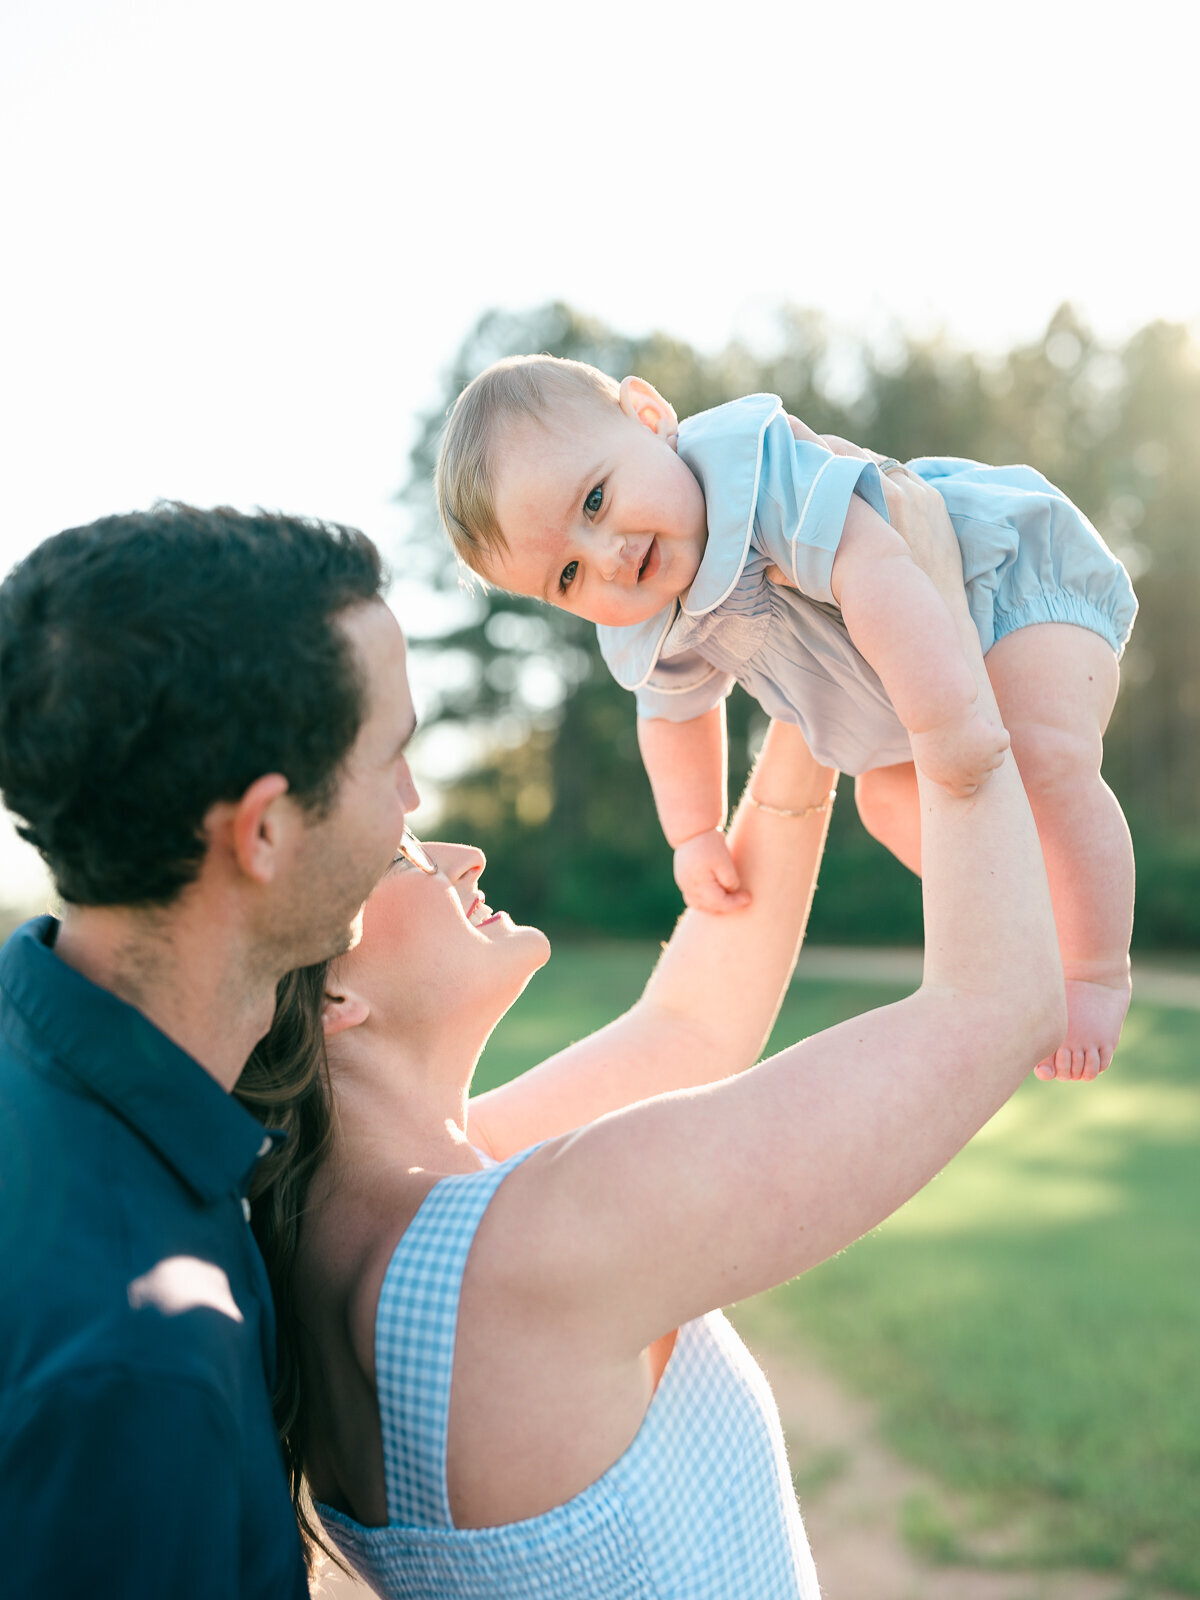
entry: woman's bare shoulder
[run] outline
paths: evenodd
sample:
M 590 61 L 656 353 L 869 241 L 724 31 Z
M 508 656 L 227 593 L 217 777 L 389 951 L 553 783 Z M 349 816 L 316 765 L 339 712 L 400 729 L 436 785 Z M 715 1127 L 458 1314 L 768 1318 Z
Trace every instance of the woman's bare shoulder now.
M 328 1326 L 336 1325 L 363 1376 L 373 1386 L 376 1312 L 385 1276 L 397 1247 L 438 1176 L 429 1172 L 394 1171 L 373 1174 L 368 1182 L 347 1178 L 310 1204 L 297 1266 L 297 1292 L 300 1300 Z

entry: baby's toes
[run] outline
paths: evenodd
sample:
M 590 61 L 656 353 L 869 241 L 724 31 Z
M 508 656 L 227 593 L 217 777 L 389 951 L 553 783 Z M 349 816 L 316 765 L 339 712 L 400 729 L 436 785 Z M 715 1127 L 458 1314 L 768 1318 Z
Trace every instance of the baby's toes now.
M 1084 1051 L 1065 1044 L 1054 1054 L 1055 1074 L 1058 1082 L 1081 1081 L 1084 1068 Z

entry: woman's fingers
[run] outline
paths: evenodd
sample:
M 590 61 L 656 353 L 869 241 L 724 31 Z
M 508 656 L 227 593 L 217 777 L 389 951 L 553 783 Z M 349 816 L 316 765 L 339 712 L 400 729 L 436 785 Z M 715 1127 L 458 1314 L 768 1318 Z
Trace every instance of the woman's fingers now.
M 820 436 L 821 441 L 835 454 L 874 460 L 878 463 L 882 462 L 885 458 L 839 436 L 828 434 Z
M 817 434 L 803 422 L 790 414 L 786 415 L 794 437 L 818 443 L 822 442 L 821 436 Z
M 896 462 L 881 473 L 889 520 L 908 546 L 914 560 L 931 578 L 944 595 L 961 591 L 963 582 L 960 546 L 943 499 L 937 490 Z M 868 458 L 886 462 L 891 461 L 868 452 Z
M 872 461 L 881 467 L 881 480 L 890 522 L 908 546 L 917 564 L 928 574 L 943 593 L 952 592 L 962 584 L 960 549 L 944 501 L 938 492 L 893 458 L 866 449 L 837 435 L 817 435 L 802 421 L 790 415 L 788 420 L 795 438 L 822 443 L 834 454 Z M 769 574 L 776 583 L 779 578 Z

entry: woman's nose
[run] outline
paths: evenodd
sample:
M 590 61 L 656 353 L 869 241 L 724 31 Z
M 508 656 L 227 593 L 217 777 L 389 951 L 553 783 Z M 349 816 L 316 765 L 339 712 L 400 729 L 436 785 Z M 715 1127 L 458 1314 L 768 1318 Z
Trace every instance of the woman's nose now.
M 439 842 L 427 847 L 445 876 L 454 884 L 471 875 L 478 878 L 486 864 L 486 856 L 477 847 L 455 843 Z

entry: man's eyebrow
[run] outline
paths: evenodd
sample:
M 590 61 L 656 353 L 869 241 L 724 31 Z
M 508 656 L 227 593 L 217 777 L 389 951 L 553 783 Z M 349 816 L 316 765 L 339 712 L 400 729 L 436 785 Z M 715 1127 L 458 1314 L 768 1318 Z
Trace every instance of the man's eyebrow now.
M 395 758 L 402 756 L 406 748 L 411 741 L 418 729 L 418 720 L 414 714 L 407 730 L 402 736 L 395 750 Z

